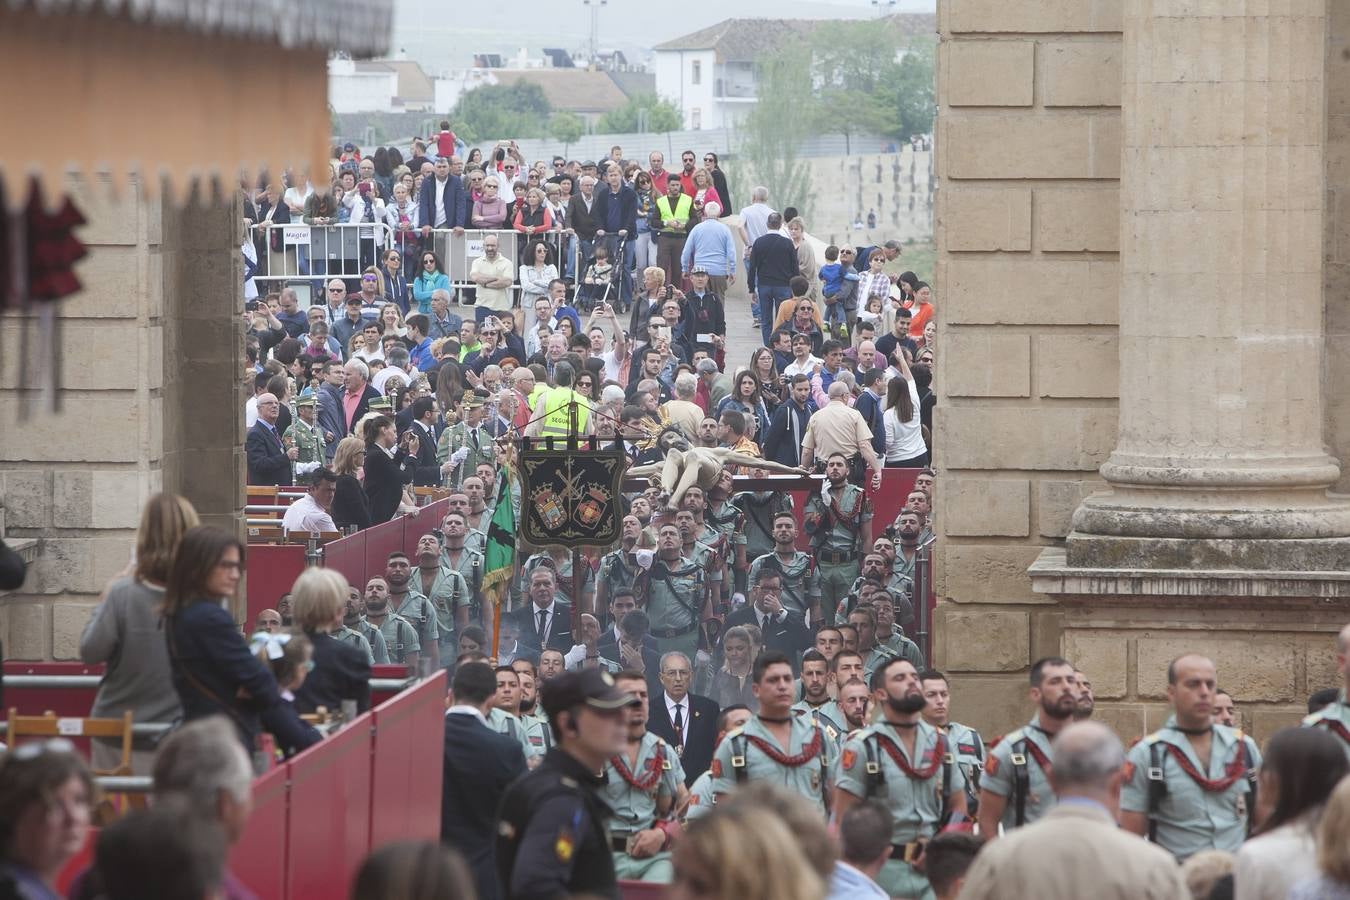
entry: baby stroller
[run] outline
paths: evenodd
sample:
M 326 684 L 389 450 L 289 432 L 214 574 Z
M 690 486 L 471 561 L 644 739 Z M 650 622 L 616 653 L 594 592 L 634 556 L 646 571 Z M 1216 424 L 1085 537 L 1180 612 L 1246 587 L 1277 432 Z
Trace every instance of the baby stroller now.
M 602 302 L 611 303 L 619 313 L 627 310 L 613 301 L 621 296 L 622 268 L 627 237 L 618 238 L 617 249 L 611 257 L 605 245 L 597 245 L 596 253 L 584 268 L 584 274 L 578 281 L 575 294 L 575 305 L 579 311 L 588 313 Z M 606 260 L 598 260 L 599 250 L 605 250 Z

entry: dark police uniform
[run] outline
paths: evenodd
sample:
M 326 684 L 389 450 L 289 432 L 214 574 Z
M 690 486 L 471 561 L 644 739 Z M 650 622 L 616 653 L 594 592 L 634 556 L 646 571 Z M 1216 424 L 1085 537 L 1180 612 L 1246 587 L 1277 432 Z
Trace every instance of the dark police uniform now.
M 614 813 L 598 794 L 605 777 L 590 770 L 560 747 L 550 748 L 537 768 L 514 783 L 504 796 L 498 818 L 496 842 L 497 869 L 505 900 L 534 900 L 584 894 L 618 899 L 619 895 L 608 823 Z M 618 691 L 608 673 L 595 669 L 560 674 L 541 686 L 541 700 L 551 720 L 556 720 L 558 713 L 584 704 L 603 709 L 617 709 L 635 702 L 632 697 Z

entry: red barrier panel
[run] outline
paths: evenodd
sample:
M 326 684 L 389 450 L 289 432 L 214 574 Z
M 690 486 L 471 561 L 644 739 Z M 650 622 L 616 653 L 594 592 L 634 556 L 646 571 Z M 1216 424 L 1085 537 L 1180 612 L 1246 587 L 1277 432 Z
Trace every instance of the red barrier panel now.
M 358 720 L 288 762 L 291 781 L 289 798 L 287 896 L 293 898 L 346 897 L 352 879 L 370 847 L 369 828 L 371 805 L 387 803 L 386 797 L 372 792 L 370 764 L 373 732 L 368 723 Z
M 881 535 L 883 530 L 893 522 L 904 504 L 905 499 L 917 479 L 920 469 L 908 469 L 888 468 L 883 470 L 882 484 L 878 490 L 872 490 L 870 483 L 870 475 L 867 476 L 866 495 L 871 502 L 874 516 L 872 524 L 874 537 Z M 806 534 L 804 524 L 804 512 L 808 494 L 803 491 L 791 491 L 798 528 L 797 550 L 810 552 L 810 537 Z
M 634 881 L 620 880 L 619 885 L 621 900 L 661 900 L 666 894 L 668 885 Z
M 405 517 L 397 517 L 390 521 L 364 531 L 366 538 L 364 578 L 369 578 L 378 574 L 383 575 L 386 569 L 388 554 L 397 551 L 407 552 L 404 536 Z
M 368 532 L 362 531 L 326 544 L 324 548 L 324 566 L 340 572 L 352 585 L 364 592 L 366 577 L 366 544 Z
M 296 579 L 305 567 L 305 546 L 301 544 L 254 544 L 247 547 L 247 585 L 245 630 L 250 632 L 258 614 L 264 609 L 275 608 L 280 597 L 290 591 Z
M 87 717 L 92 709 L 97 688 L 25 688 L 6 684 L 4 691 L 4 711 L 0 712 L 1 718 L 11 706 L 24 715 L 41 715 L 50 711 L 61 717 Z M 87 666 L 80 663 L 24 662 L 11 660 L 2 663 L 5 676 L 22 675 L 68 676 L 76 675 L 104 675 L 105 665 Z M 89 738 L 75 738 L 73 742 L 87 761 L 90 755 Z
M 253 782 L 253 812 L 241 837 L 231 850 L 228 862 L 231 872 L 263 900 L 285 900 L 289 859 L 288 838 L 290 763 L 276 767 Z M 346 896 L 345 891 L 337 896 Z
M 375 733 L 371 788 L 376 801 L 370 805 L 370 845 L 372 849 L 394 840 L 409 838 L 438 839 L 440 832 L 440 814 L 443 761 L 446 673 L 442 670 L 374 710 Z
M 434 502 L 418 509 L 415 513 L 410 515 L 405 526 L 405 538 L 413 545 L 408 548 L 410 554 L 415 548 L 415 542 L 423 535 L 438 529 L 448 509 L 448 499 Z

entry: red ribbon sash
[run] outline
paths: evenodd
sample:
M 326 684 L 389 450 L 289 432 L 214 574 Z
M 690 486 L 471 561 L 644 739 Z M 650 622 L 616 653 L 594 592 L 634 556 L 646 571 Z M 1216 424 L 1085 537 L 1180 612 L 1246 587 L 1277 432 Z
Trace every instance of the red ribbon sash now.
M 1182 750 L 1175 744 L 1164 742 L 1168 751 L 1176 760 L 1180 768 L 1200 787 L 1207 792 L 1216 793 L 1225 791 L 1245 775 L 1242 757 L 1242 747 L 1238 746 L 1233 757 L 1226 766 L 1224 777 L 1212 780 L 1202 776 Z
M 879 733 L 877 735 L 878 742 L 891 758 L 907 777 L 913 780 L 928 780 L 935 775 L 942 764 L 947 752 L 946 738 L 939 734 L 937 744 L 931 759 L 928 764 L 918 769 L 913 768 L 905 757 L 898 746 L 889 738 Z
M 658 745 L 654 754 L 645 765 L 645 773 L 640 777 L 635 776 L 629 769 L 619 754 L 610 759 L 611 764 L 624 780 L 633 788 L 645 793 L 650 792 L 658 783 L 664 769 L 664 750 L 662 746 Z
M 1035 760 L 1048 781 L 1052 772 L 1052 764 L 1041 748 L 1029 738 L 1026 742 L 1026 749 Z
M 800 767 L 814 758 L 821 752 L 822 747 L 821 732 L 820 728 L 814 728 L 811 740 L 800 753 L 790 756 L 783 753 L 767 741 L 759 737 L 751 735 L 745 735 L 748 742 L 757 748 L 777 764 L 791 768 Z
M 1344 742 L 1350 745 L 1350 732 L 1343 723 L 1334 719 L 1324 719 L 1315 724 L 1326 727 Z

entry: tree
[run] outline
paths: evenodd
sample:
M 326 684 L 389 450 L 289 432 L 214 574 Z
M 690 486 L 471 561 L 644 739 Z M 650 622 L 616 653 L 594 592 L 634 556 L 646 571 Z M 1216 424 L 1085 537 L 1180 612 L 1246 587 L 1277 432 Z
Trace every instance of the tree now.
M 544 124 L 549 121 L 551 107 L 540 86 L 529 83 L 483 85 L 463 94 L 452 113 L 453 123 L 459 136 L 467 143 L 504 139 L 537 138 L 544 136 Z
M 798 148 L 802 140 L 814 133 L 816 113 L 810 101 L 812 90 L 810 55 L 799 45 L 786 46 L 759 63 L 758 99 L 741 128 L 741 156 L 753 184 L 768 187 L 771 203 L 780 210 L 788 205 L 796 206 L 803 217 L 809 218 L 813 202 L 809 165 L 798 156 Z
M 664 133 L 679 130 L 683 123 L 681 112 L 673 103 L 659 98 L 654 94 L 640 94 L 630 97 L 624 105 L 603 115 L 596 126 L 599 133 L 627 134 L 632 133 Z
M 570 144 L 577 141 L 584 132 L 584 121 L 574 113 L 562 111 L 553 114 L 549 121 L 549 133 L 552 138 L 563 143 L 564 147 L 562 155 L 567 156 Z
M 936 108 L 934 92 L 934 44 L 930 39 L 914 40 L 899 65 L 896 78 L 891 84 L 894 108 L 898 111 L 899 123 L 897 137 L 905 141 L 914 134 L 926 134 L 932 131 Z
M 899 77 L 895 39 L 889 30 L 866 21 L 833 21 L 824 23 L 812 33 L 809 44 L 812 63 L 812 78 L 816 87 L 812 102 L 818 130 L 823 133 L 843 133 L 846 140 L 846 153 L 851 154 L 851 137 L 860 133 L 898 137 L 900 116 L 891 91 L 886 88 Z

